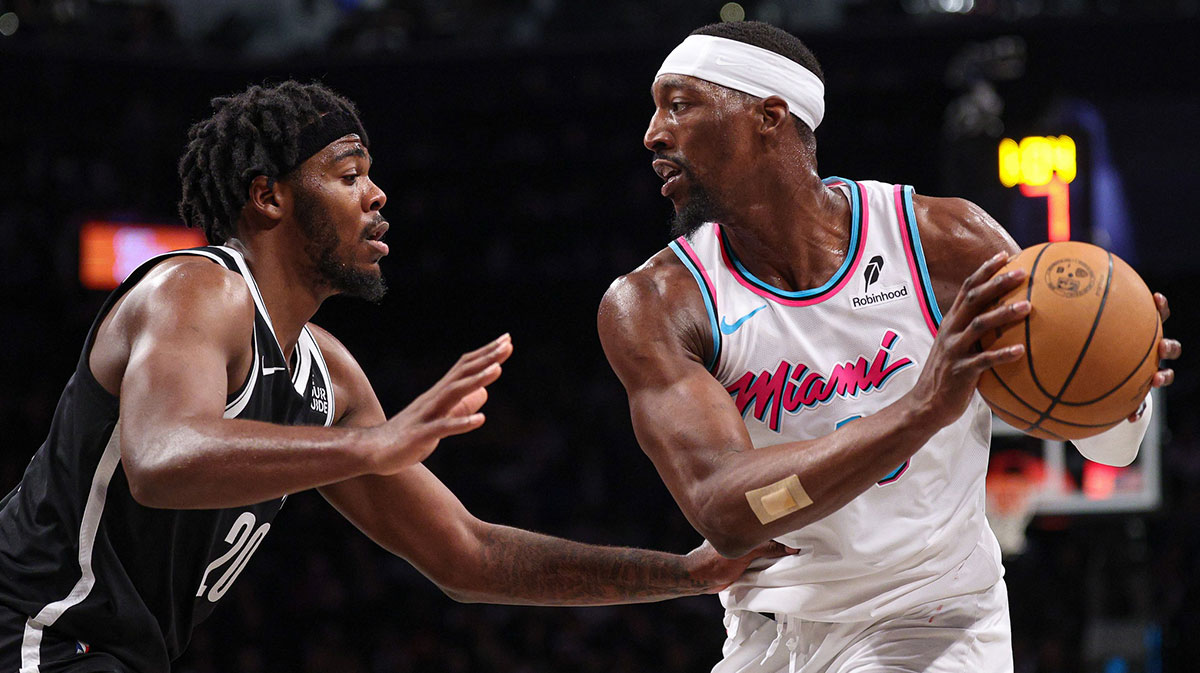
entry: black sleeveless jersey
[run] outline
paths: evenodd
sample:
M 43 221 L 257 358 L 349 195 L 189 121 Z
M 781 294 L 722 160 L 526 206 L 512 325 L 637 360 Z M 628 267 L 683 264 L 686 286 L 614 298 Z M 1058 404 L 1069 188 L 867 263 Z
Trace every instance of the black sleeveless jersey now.
M 285 361 L 263 300 L 241 254 L 227 247 L 208 247 L 170 253 L 145 262 L 110 296 L 90 329 L 75 371 L 60 398 L 48 436 L 31 461 L 18 487 L 0 502 L 0 603 L 29 617 L 25 627 L 22 670 L 33 670 L 43 632 L 80 642 L 80 649 L 109 653 L 139 673 L 167 673 L 188 642 L 191 633 L 229 589 L 264 538 L 286 498 L 229 510 L 171 510 L 146 508 L 133 500 L 121 463 L 119 401 L 94 380 L 88 358 L 99 325 L 114 303 L 158 262 L 176 255 L 199 255 L 242 275 L 257 305 L 252 340 L 256 361 L 241 389 L 228 399 L 224 416 L 292 425 L 330 425 L 333 417 L 333 391 L 325 361 L 311 333 L 305 327 L 290 362 Z M 179 353 L 179 367 L 188 367 L 187 353 Z

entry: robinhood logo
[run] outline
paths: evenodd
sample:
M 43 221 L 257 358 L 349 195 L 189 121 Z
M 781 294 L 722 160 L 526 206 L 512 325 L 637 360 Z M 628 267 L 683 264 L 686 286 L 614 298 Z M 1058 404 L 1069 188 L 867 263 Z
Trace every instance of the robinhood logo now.
M 908 297 L 909 293 L 907 285 L 901 285 L 885 288 L 883 288 L 878 291 L 851 297 L 852 308 L 857 310 L 890 302 Z
M 865 281 L 864 288 L 864 292 L 868 290 L 873 283 L 877 281 L 882 270 L 884 262 L 882 256 L 876 255 L 870 259 L 864 271 L 863 277 Z

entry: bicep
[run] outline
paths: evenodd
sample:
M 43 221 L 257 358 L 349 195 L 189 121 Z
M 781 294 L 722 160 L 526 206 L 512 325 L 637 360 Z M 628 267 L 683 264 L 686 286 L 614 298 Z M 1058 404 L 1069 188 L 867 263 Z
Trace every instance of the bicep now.
M 120 412 L 122 420 L 122 449 L 130 460 L 136 460 L 140 451 L 156 444 L 154 438 L 167 435 L 180 426 L 197 419 L 221 419 L 230 383 L 230 366 L 236 363 L 249 361 L 254 308 L 239 306 L 239 296 L 220 292 L 221 284 L 207 285 L 185 271 L 132 297 L 128 357 L 120 384 Z M 212 277 L 210 270 L 195 275 Z
M 612 367 L 627 390 L 635 436 L 683 511 L 695 525 L 700 507 L 713 500 L 721 486 L 719 474 L 726 465 L 724 458 L 752 448 L 748 433 L 727 392 L 687 346 L 687 320 L 672 320 L 671 311 L 658 310 L 657 296 L 647 293 L 630 298 L 639 288 L 615 286 L 600 309 L 599 328 L 602 345 Z
M 702 504 L 714 498 L 723 481 L 719 476 L 727 458 L 753 448 L 746 427 L 726 391 L 701 365 L 681 362 L 672 366 L 660 364 L 658 370 L 661 377 L 656 380 L 643 380 L 628 386 L 631 417 L 637 439 L 677 501 L 690 517 Z

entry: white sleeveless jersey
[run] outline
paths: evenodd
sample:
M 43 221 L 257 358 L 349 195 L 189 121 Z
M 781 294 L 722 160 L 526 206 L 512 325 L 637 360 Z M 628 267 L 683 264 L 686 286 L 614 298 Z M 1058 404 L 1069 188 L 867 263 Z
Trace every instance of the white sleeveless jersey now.
M 777 289 L 754 277 L 739 261 L 716 223 L 710 223 L 669 245 L 696 278 L 709 314 L 714 356 L 708 366 L 743 417 L 755 447 L 826 436 L 840 426 L 883 409 L 912 388 L 928 357 L 941 316 L 932 290 L 913 211 L 911 187 L 828 178 L 825 184 L 845 194 L 853 209 L 848 257 L 830 280 L 818 288 L 794 292 Z M 990 412 L 977 394 L 962 417 L 942 430 L 907 461 L 834 514 L 776 539 L 801 551 L 750 572 L 721 595 L 726 608 L 790 614 L 817 622 L 862 621 L 900 612 L 921 603 L 988 588 L 1001 577 L 1000 551 L 984 515 L 984 485 L 990 434 Z

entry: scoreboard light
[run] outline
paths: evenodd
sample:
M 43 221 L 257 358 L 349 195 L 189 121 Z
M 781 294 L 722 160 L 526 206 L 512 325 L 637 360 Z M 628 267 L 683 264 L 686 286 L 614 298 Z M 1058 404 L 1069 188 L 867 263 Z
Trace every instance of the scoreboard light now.
M 79 279 L 84 288 L 95 290 L 110 290 L 117 287 L 139 264 L 156 255 L 178 249 L 203 246 L 207 244 L 204 234 L 198 230 L 163 224 L 134 224 L 103 221 L 87 221 L 80 227 Z
M 1000 142 L 998 155 L 1000 181 L 1006 187 L 1019 186 L 1022 194 L 1028 197 L 1046 197 L 1048 214 L 1048 241 L 1064 241 L 1070 239 L 1070 220 L 1069 185 L 1077 176 L 1076 143 L 1069 135 L 1056 136 L 1033 136 L 1024 138 L 1019 142 L 1006 138 Z

